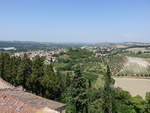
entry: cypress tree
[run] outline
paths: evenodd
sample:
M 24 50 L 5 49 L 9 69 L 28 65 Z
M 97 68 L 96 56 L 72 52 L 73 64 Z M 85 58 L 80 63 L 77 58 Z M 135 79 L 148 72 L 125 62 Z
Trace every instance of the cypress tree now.
M 19 66 L 18 71 L 17 77 L 18 85 L 22 85 L 24 88 L 28 89 L 30 87 L 28 83 L 29 80 L 31 76 L 32 70 L 32 61 L 26 56 L 28 55 L 24 55 L 24 56 L 21 60 L 21 62 Z
M 11 76 L 10 75 L 10 55 L 7 53 L 1 53 L 0 56 L 0 75 L 4 80 L 9 81 Z
M 42 95 L 42 83 L 41 83 L 43 75 L 44 75 L 44 58 L 39 56 L 36 56 L 33 62 L 32 69 L 31 79 L 30 80 L 31 90 L 35 93 L 39 95 Z
M 103 112 L 106 113 L 112 113 L 112 82 L 110 69 L 108 65 L 107 66 L 107 71 L 105 75 L 104 74 L 105 85 L 104 83 L 103 96 Z
M 21 61 L 21 59 L 22 58 L 18 57 L 13 56 L 12 58 L 11 56 L 10 67 L 11 78 L 9 82 L 14 85 L 16 86 L 18 84 L 17 81 L 18 69 L 20 65 Z
M 4 56 L 3 58 L 4 55 L 5 54 L 1 52 L 0 55 L 0 77 L 4 78 Z
M 80 73 L 80 69 L 76 69 L 75 71 L 75 75 L 73 76 L 72 81 L 70 87 L 68 91 L 68 96 L 69 100 L 68 98 L 70 104 L 73 104 L 75 107 L 75 111 L 73 112 L 78 113 L 83 113 L 85 109 L 86 113 L 87 111 L 87 105 L 88 99 L 87 94 L 86 90 L 87 92 L 87 80 L 83 77 L 82 76 L 81 71 Z
M 52 64 L 48 64 L 50 65 L 46 65 L 44 71 L 44 76 L 42 78 L 42 83 L 44 90 L 43 94 L 44 92 L 44 97 L 50 98 L 51 99 L 55 99 L 59 98 L 61 93 L 60 88 L 61 80 L 60 73 L 58 73 L 54 72 L 54 70 Z

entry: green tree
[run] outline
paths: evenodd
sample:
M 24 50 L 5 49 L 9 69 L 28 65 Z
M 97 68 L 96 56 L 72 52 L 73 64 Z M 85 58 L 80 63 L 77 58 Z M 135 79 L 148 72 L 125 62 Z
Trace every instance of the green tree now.
M 136 112 L 137 113 L 145 113 L 145 102 L 142 97 L 138 96 L 134 97 L 133 97 L 129 100 L 129 104 L 133 106 Z
M 109 66 L 107 66 L 107 70 L 105 75 L 104 76 L 104 80 L 105 82 L 103 92 L 103 98 L 102 96 L 103 100 L 103 109 L 104 113 L 112 113 L 112 81 L 111 74 Z
M 18 69 L 20 65 L 21 61 L 21 58 L 19 57 L 12 56 L 11 59 L 10 64 L 10 68 L 11 78 L 9 82 L 14 85 L 16 85 L 14 86 L 18 85 L 17 78 L 18 73 Z
M 30 87 L 29 82 L 30 77 L 31 79 L 32 67 L 32 61 L 27 57 L 29 56 L 25 55 L 24 56 L 21 60 L 21 62 L 18 69 L 17 79 L 18 85 L 22 85 L 24 88 L 28 89 Z
M 87 91 L 87 81 L 86 79 L 82 77 L 82 75 L 80 71 L 80 69 L 76 69 L 75 71 L 75 75 L 73 76 L 72 81 L 67 93 L 69 95 L 66 95 L 68 99 L 69 103 L 69 104 L 73 105 L 75 110 L 74 113 L 83 113 L 85 109 L 86 113 L 88 111 L 86 106 L 87 106 L 88 99 L 86 91 Z M 71 113 L 73 112 L 68 112 Z
M 56 99 L 60 97 L 61 93 L 61 76 L 59 72 L 54 72 L 54 70 L 52 64 L 48 65 L 46 65 L 44 71 L 44 76 L 42 78 L 42 86 L 43 84 L 44 91 L 43 93 L 44 97 L 52 99 Z
M 10 71 L 10 55 L 7 53 L 3 53 L 3 51 L 0 55 L 0 75 L 4 80 L 9 81 L 11 76 Z
M 150 113 L 150 92 L 146 93 L 146 98 L 145 96 L 146 102 L 146 107 L 145 111 L 146 113 Z
M 0 54 L 0 77 L 4 78 L 4 53 L 2 51 Z
M 121 90 L 122 89 L 118 88 L 114 90 L 116 91 L 113 93 L 114 98 L 113 101 L 113 112 L 116 113 L 136 113 L 135 108 L 134 110 L 134 106 L 130 105 L 129 102 L 131 98 L 131 94 L 130 96 L 129 92 Z
M 42 89 L 42 83 L 41 83 L 43 75 L 44 75 L 44 58 L 39 56 L 36 56 L 33 62 L 32 68 L 32 72 L 30 82 L 31 90 L 35 93 L 39 95 L 42 95 L 43 90 L 42 92 L 43 87 Z
M 102 94 L 102 89 L 103 88 L 99 89 L 90 88 L 88 91 L 88 96 L 89 100 L 88 107 L 88 113 L 104 113 L 102 107 L 103 103 Z

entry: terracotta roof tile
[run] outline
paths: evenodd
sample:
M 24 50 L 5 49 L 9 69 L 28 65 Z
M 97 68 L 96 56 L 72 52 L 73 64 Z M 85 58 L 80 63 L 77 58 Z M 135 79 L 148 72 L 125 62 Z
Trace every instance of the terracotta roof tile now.
M 1 78 L 0 79 L 0 89 L 10 88 L 14 88 L 14 86 L 13 86 L 9 83 L 5 81 Z
M 7 82 L 0 78 L 0 113 L 60 113 L 57 111 L 60 111 L 64 109 L 65 105 L 61 103 L 51 100 L 43 98 L 39 96 L 35 95 L 31 93 L 25 92 L 24 89 L 22 88 L 13 86 Z M 24 90 L 20 90 L 22 89 L 23 89 Z
M 31 111 L 32 109 L 34 112 L 30 112 L 32 113 L 34 113 L 36 112 L 34 111 L 49 109 L 50 110 L 54 110 L 55 112 L 65 108 L 64 107 L 65 105 L 61 103 L 54 101 L 43 98 L 27 92 L 22 91 L 18 91 L 11 89 L 0 89 L 0 110 L 6 107 L 6 106 L 11 109 L 15 109 L 16 111 L 14 112 L 10 112 L 13 113 L 17 113 L 18 110 L 19 111 L 23 110 L 27 112 L 27 110 Z M 46 112 L 49 113 L 53 113 L 51 112 Z M 23 111 L 22 113 L 24 113 Z M 43 111 L 42 113 L 44 113 Z M 29 106 L 31 107 L 28 107 Z

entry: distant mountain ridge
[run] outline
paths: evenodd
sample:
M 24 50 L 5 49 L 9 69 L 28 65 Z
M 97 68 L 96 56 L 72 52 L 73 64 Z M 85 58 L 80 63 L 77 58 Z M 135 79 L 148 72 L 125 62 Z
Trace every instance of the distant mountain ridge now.
M 80 44 L 72 43 L 57 43 L 45 42 L 41 42 L 27 41 L 0 41 L 0 48 L 13 47 L 14 47 L 18 50 L 27 50 L 25 51 L 30 50 L 40 50 L 54 48 L 65 48 L 80 47 L 84 45 L 85 44 L 78 43 Z

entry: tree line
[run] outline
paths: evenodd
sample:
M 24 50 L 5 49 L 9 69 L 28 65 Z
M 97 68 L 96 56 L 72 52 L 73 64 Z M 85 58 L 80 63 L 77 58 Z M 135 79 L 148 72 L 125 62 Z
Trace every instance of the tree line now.
M 48 98 L 55 99 L 59 98 L 63 87 L 62 86 L 62 81 L 63 77 L 58 73 L 60 72 L 54 72 L 54 70 L 52 64 L 46 65 L 44 63 L 44 57 L 42 57 L 36 56 L 34 60 L 30 60 L 27 56 L 28 55 L 24 55 L 24 57 L 19 57 L 11 56 L 7 53 L 0 53 L 0 75 L 2 78 L 10 83 L 15 86 L 19 86 L 20 85 L 27 90 L 38 95 Z

